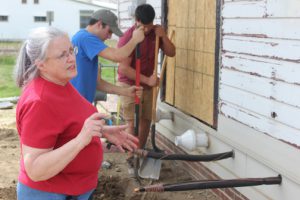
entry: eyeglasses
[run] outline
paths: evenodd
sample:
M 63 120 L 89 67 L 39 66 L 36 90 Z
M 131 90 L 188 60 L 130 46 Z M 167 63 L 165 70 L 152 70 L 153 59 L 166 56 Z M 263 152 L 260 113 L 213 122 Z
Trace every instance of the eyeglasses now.
M 63 51 L 61 54 L 61 55 L 54 57 L 53 58 L 53 59 L 66 60 L 68 59 L 70 55 L 74 55 L 76 56 L 78 52 L 78 47 L 71 47 L 70 46 L 69 51 Z M 52 57 L 48 58 L 49 59 Z

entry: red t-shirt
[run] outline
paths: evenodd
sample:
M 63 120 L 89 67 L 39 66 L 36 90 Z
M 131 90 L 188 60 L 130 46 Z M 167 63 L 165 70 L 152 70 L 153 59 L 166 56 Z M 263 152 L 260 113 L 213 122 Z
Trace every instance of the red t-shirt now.
M 140 56 L 141 66 L 141 74 L 146 75 L 144 76 L 150 77 L 153 73 L 154 69 L 155 49 L 155 37 L 156 37 L 154 28 L 146 35 L 145 34 L 145 38 L 140 44 L 140 52 L 141 58 Z M 132 34 L 135 29 L 135 26 L 133 26 L 127 30 L 119 40 L 118 45 L 119 48 L 123 46 L 128 43 L 128 41 L 132 38 Z M 126 83 L 130 85 L 135 85 L 135 80 L 132 80 L 123 74 L 118 69 L 118 81 Z M 136 67 L 135 49 L 130 56 L 132 60 L 130 67 L 131 67 L 135 69 Z M 143 84 L 140 84 L 145 88 L 143 89 L 147 89 L 151 88 L 147 85 Z
M 72 139 L 76 137 L 81 130 L 84 122 L 91 114 L 97 112 L 96 108 L 82 97 L 73 87 L 70 83 L 64 86 L 58 85 L 40 78 L 37 78 L 26 86 L 18 102 L 16 114 L 17 126 L 21 143 L 34 148 L 38 148 L 42 149 L 51 148 L 57 149 Z M 99 137 L 94 137 L 89 145 L 88 145 L 57 175 L 45 181 L 33 182 L 27 175 L 25 170 L 23 158 L 21 158 L 20 167 L 19 181 L 24 184 L 32 188 L 48 192 L 72 195 L 79 195 L 96 188 L 97 184 L 98 173 L 103 157 L 102 147 Z

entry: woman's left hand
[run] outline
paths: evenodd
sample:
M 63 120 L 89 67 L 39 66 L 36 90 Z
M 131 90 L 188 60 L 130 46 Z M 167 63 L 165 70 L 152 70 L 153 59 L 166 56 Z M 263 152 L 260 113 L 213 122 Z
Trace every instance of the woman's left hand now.
M 104 126 L 101 132 L 103 133 L 103 137 L 104 137 L 110 142 L 116 146 L 121 152 L 125 152 L 125 149 L 132 152 L 135 149 L 137 149 L 138 142 L 139 142 L 138 138 L 137 138 L 132 135 L 125 132 L 125 129 L 129 126 L 125 125 L 120 125 L 118 126 Z

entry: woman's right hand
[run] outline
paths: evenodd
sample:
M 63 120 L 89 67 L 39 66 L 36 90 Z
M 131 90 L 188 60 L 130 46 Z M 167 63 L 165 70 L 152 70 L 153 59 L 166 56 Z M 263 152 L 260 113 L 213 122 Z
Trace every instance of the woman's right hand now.
M 91 142 L 92 138 L 92 137 L 96 136 L 100 138 L 101 136 L 102 138 L 102 131 L 104 124 L 105 126 L 105 121 L 102 119 L 107 117 L 107 114 L 99 113 L 95 113 L 93 114 L 85 120 L 84 124 L 80 132 L 77 136 L 76 139 L 78 139 L 79 143 L 83 148 Z

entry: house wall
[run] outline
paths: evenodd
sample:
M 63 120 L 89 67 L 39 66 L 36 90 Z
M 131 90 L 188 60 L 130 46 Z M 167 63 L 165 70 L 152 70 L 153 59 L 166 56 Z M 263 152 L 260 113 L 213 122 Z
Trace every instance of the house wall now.
M 131 16 L 132 11 L 134 14 L 134 7 L 130 7 L 133 5 L 136 5 L 137 2 L 143 2 L 140 0 L 119 0 L 118 3 L 118 15 L 120 23 L 120 27 L 122 31 L 125 31 L 134 24 L 134 19 L 132 15 Z M 156 14 L 154 21 L 154 24 L 161 24 L 161 0 L 144 0 L 144 2 L 145 2 L 152 5 L 154 7 Z
M 22 4 L 20 0 L 13 0 L 9 1 L 5 0 L 0 0 L 0 15 L 9 15 L 9 22 L 0 22 L 0 40 L 20 40 L 26 38 L 31 29 L 42 26 L 48 26 L 48 22 L 34 22 L 34 16 L 46 16 L 46 11 L 54 11 L 54 20 L 52 23 L 52 25 L 65 31 L 71 36 L 79 30 L 80 26 L 80 15 L 79 10 L 96 10 L 102 8 L 99 6 L 95 6 L 84 3 L 78 3 L 73 1 L 67 0 L 54 0 L 48 1 L 44 0 L 40 0 L 38 4 L 34 4 L 32 0 L 28 0 L 26 4 Z
M 285 200 L 298 200 L 300 195 L 300 158 L 299 139 L 300 135 L 298 119 L 299 111 L 299 80 L 299 61 L 299 22 L 299 14 L 300 2 L 296 0 L 223 0 L 217 0 L 221 5 L 221 16 L 222 20 L 221 33 L 219 88 L 219 110 L 217 128 L 214 129 L 194 118 L 163 102 L 158 102 L 158 108 L 167 111 L 174 113 L 174 120 L 161 120 L 156 127 L 158 133 L 158 143 L 165 149 L 196 154 L 209 154 L 225 152 L 234 150 L 235 154 L 234 158 L 205 163 L 185 163 L 186 168 L 199 179 L 220 178 L 226 179 L 241 178 L 253 178 L 272 177 L 280 174 L 282 178 L 282 185 L 274 185 L 240 188 L 216 191 L 222 199 Z M 183 133 L 188 129 L 193 129 L 197 132 L 206 132 L 209 138 L 209 148 L 199 148 L 191 153 L 187 149 L 174 148 L 175 137 Z M 122 16 L 120 22 L 122 27 L 131 26 L 124 10 L 118 10 Z M 119 0 L 119 8 L 128 4 L 133 1 Z
M 222 60 L 220 86 L 220 113 L 226 117 L 231 118 L 265 134 L 296 146 L 300 147 L 300 125 L 299 121 L 300 113 L 300 44 L 300 28 L 296 25 L 300 20 L 300 1 L 294 0 L 279 1 L 275 0 L 237 1 L 225 0 L 222 11 L 223 21 L 223 37 Z

